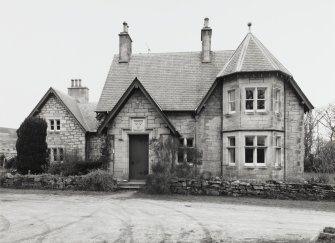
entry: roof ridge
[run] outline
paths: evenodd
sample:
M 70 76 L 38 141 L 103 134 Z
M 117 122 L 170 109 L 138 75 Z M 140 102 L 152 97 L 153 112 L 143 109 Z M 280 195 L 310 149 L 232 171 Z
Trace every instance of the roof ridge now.
M 138 56 L 145 55 L 149 56 L 152 55 L 169 54 L 180 54 L 201 53 L 201 50 L 197 51 L 186 51 L 182 52 L 184 51 L 168 52 L 157 52 L 151 53 L 153 52 L 147 53 L 132 53 L 132 56 Z M 237 51 L 233 49 L 231 50 L 212 50 L 213 53 L 223 52 L 227 52 L 230 51 L 228 52 Z M 120 55 L 118 54 L 114 54 L 114 57 L 118 57 Z
M 248 33 L 245 39 L 242 43 L 243 43 L 242 50 L 239 60 L 238 60 L 236 69 L 237 71 L 241 71 L 242 65 L 246 55 L 247 47 L 249 46 L 250 40 L 251 36 L 250 38 L 251 33 Z

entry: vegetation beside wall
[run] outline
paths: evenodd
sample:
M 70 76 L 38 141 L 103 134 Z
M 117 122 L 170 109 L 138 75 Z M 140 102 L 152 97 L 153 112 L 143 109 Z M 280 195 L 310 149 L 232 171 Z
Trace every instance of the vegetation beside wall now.
M 0 175 L 0 187 L 6 188 L 25 189 L 38 189 L 69 190 L 99 191 L 115 191 L 117 188 L 117 183 L 114 179 L 112 174 L 106 171 L 100 170 L 95 170 L 85 175 L 77 176 L 63 176 L 47 174 L 31 175 L 25 175 L 17 174 L 13 175 L 9 173 L 4 173 Z

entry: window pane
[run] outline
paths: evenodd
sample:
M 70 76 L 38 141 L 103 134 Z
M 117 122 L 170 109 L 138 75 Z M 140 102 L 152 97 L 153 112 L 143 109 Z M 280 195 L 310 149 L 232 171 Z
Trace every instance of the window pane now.
M 277 166 L 281 166 L 281 149 L 276 149 L 276 162 L 275 162 Z
M 276 137 L 276 147 L 281 147 L 281 137 L 277 136 L 279 137 Z
M 60 120 L 56 120 L 57 128 L 57 130 L 60 130 Z
M 56 161 L 58 160 L 57 152 L 57 148 L 54 148 L 53 151 L 53 160 Z
M 248 146 L 253 146 L 254 144 L 254 137 L 252 136 L 247 136 L 249 137 L 245 137 L 245 145 Z
M 187 162 L 194 162 L 194 154 L 195 152 L 193 148 L 187 148 L 187 152 L 186 150 L 187 154 Z
M 233 146 L 234 148 L 235 144 L 235 137 L 230 137 L 228 138 L 229 142 L 229 146 Z
M 258 136 L 257 139 L 257 146 L 265 146 L 265 138 L 267 137 L 263 136 Z
M 253 157 L 254 149 L 252 148 L 246 148 L 245 151 L 245 163 L 253 163 Z
M 183 148 L 179 148 L 178 151 L 178 162 L 183 162 L 184 160 L 184 149 Z
M 50 120 L 50 129 L 53 130 L 54 130 L 54 120 Z
M 265 163 L 265 148 L 258 148 L 257 151 L 257 163 Z
M 275 92 L 275 97 L 276 101 L 279 101 L 280 97 L 280 90 L 277 89 Z
M 265 99 L 265 89 L 258 89 L 257 94 L 257 98 L 260 99 Z
M 59 160 L 62 161 L 63 161 L 63 156 L 64 158 L 63 153 L 64 155 L 63 151 L 63 148 L 59 148 Z
M 253 90 L 247 89 L 246 92 L 246 99 L 253 99 Z
M 235 163 L 235 148 L 229 148 L 228 151 L 229 163 Z
M 230 102 L 229 104 L 230 108 L 229 106 L 229 111 L 235 111 L 235 102 Z
M 181 138 L 179 141 L 179 146 L 183 147 L 184 145 L 184 138 Z
M 234 101 L 235 99 L 235 90 L 232 90 L 228 92 L 229 100 L 230 101 Z
M 246 103 L 246 110 L 253 110 L 253 101 L 251 100 L 247 100 Z
M 193 147 L 193 138 L 188 138 L 187 141 L 187 147 Z
M 262 110 L 265 109 L 265 101 L 263 100 L 258 100 L 257 103 L 257 108 L 258 110 Z

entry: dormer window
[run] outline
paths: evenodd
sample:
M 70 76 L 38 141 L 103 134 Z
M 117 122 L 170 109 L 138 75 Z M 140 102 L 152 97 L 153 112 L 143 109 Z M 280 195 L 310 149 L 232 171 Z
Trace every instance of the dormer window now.
M 60 131 L 61 127 L 61 124 L 59 119 L 51 119 L 49 120 L 50 124 L 50 130 L 53 131 Z

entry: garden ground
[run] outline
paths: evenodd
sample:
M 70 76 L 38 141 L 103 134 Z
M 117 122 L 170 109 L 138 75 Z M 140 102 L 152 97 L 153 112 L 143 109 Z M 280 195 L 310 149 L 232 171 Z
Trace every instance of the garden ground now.
M 242 198 L 170 195 L 166 196 L 153 196 L 140 193 L 129 192 L 108 193 L 44 191 L 0 189 L 0 242 L 307 242 L 314 237 L 326 226 L 335 226 L 335 202 L 294 201 Z

